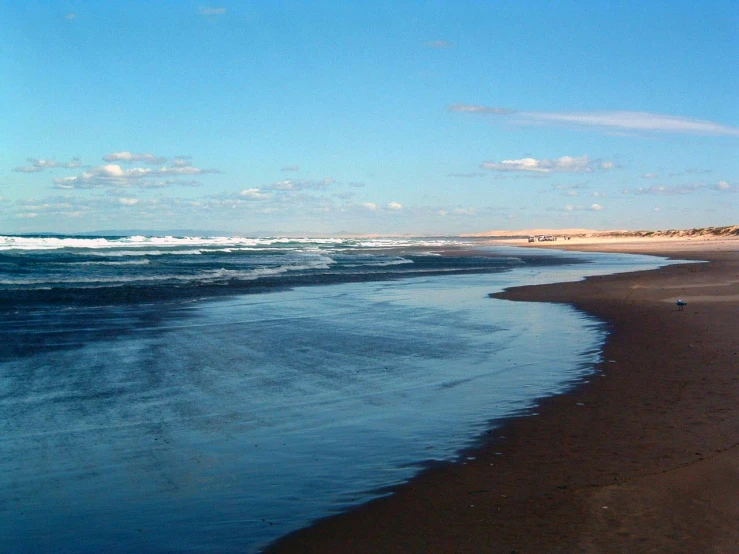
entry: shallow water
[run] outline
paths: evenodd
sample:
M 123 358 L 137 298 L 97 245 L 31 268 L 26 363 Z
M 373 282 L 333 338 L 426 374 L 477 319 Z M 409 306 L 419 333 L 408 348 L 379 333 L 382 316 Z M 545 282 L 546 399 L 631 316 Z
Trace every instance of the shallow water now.
M 526 265 L 506 272 L 420 277 L 399 280 L 336 284 L 194 302 L 69 306 L 65 310 L 20 312 L 4 330 L 4 338 L 33 348 L 4 348 L 0 372 L 0 543 L 3 551 L 92 552 L 255 551 L 280 535 L 378 494 L 387 487 L 407 480 L 428 460 L 451 460 L 495 420 L 531 410 L 538 398 L 564 390 L 586 376 L 597 361 L 605 332 L 603 325 L 567 306 L 494 300 L 486 296 L 510 285 L 578 279 L 583 275 L 649 268 L 663 262 L 654 258 L 582 254 L 583 265 Z M 32 336 L 44 332 L 43 342 Z

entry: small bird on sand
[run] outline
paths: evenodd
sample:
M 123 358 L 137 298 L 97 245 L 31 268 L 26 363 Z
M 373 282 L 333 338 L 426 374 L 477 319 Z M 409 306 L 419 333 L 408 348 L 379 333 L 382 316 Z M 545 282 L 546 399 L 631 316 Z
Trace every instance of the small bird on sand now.
M 686 307 L 687 303 L 680 299 L 678 299 L 676 303 L 678 307 L 678 311 L 682 311 L 685 305 Z

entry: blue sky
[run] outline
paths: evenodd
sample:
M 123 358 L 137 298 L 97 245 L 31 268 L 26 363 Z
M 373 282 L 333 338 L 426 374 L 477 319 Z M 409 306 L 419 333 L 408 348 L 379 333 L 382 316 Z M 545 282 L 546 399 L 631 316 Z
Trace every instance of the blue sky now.
M 300 2 L 143 2 L 21 1 L 3 3 L 0 35 L 0 232 L 75 232 L 108 229 L 198 229 L 250 233 L 316 232 L 448 234 L 531 228 L 666 229 L 737 224 L 739 209 L 739 71 L 739 8 L 735 2 Z

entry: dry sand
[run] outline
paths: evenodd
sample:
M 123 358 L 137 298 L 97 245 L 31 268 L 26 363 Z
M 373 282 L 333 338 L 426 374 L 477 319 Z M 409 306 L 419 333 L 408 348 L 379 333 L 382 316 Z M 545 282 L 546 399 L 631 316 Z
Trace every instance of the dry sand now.
M 513 420 L 491 433 L 472 461 L 430 469 L 385 497 L 297 532 L 273 545 L 274 552 L 349 552 L 353 553 L 490 552 L 496 553 L 589 552 L 739 553 L 739 246 L 739 240 L 602 240 L 557 242 L 549 247 L 586 250 L 652 253 L 683 259 L 710 260 L 710 263 L 676 265 L 653 271 L 591 278 L 583 282 L 511 289 L 499 296 L 512 300 L 566 302 L 607 321 L 611 332 L 604 349 L 604 361 L 590 382 L 567 394 L 542 401 L 537 416 Z M 679 297 L 689 304 L 680 312 L 672 301 Z

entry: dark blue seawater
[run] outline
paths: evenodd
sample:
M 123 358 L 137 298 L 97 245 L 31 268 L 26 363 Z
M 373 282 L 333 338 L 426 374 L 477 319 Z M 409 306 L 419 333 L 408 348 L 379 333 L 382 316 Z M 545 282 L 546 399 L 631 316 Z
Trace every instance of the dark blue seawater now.
M 311 521 L 385 493 L 387 487 L 406 481 L 428 461 L 453 459 L 500 419 L 531 412 L 538 398 L 560 392 L 587 377 L 597 360 L 605 332 L 603 325 L 566 306 L 490 300 L 488 294 L 516 284 L 568 281 L 587 275 L 653 268 L 666 262 L 654 257 L 557 253 L 527 249 L 482 246 L 477 242 L 446 239 L 391 240 L 108 237 L 0 237 L 0 552 L 250 552 Z

